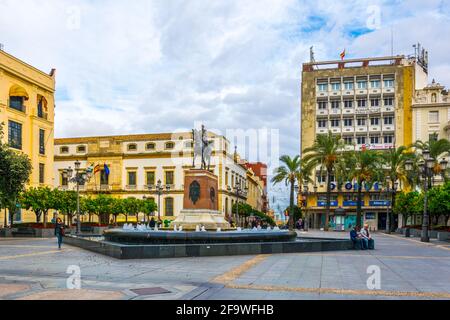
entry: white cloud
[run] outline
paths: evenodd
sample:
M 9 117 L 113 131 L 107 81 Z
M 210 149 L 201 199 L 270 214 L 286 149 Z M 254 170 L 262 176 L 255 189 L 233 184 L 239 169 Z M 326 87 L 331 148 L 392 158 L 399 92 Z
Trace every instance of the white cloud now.
M 430 50 L 431 77 L 446 85 L 450 85 L 450 64 L 446 56 L 450 46 L 445 37 L 445 31 L 450 29 L 447 1 L 411 1 L 401 2 L 379 1 L 280 1 L 272 0 L 234 1 L 230 0 L 202 1 L 198 0 L 184 1 L 161 0 L 151 1 L 120 1 L 0 0 L 0 42 L 4 43 L 8 52 L 46 71 L 57 67 L 57 98 L 56 137 L 170 131 L 192 127 L 195 122 L 204 121 L 207 126 L 221 130 L 241 128 L 274 128 L 280 130 L 281 153 L 299 154 L 300 98 L 301 64 L 309 59 L 309 47 L 314 44 L 317 60 L 336 59 L 345 47 L 350 57 L 383 55 L 390 54 L 390 26 L 395 28 L 395 53 L 412 54 L 412 44 L 419 41 Z M 351 37 L 349 32 L 366 28 L 369 5 L 380 5 L 381 19 L 380 29 L 357 37 Z

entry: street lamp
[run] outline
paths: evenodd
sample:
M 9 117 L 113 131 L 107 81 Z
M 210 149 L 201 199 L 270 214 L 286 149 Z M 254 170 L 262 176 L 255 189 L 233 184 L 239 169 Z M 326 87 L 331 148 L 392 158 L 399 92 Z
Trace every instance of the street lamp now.
M 309 188 L 307 182 L 305 182 L 305 183 L 303 187 L 302 197 L 304 194 L 305 198 L 304 206 L 305 210 L 305 218 L 304 227 L 304 231 L 308 231 L 309 225 L 309 217 L 307 209 L 308 204 L 307 204 L 309 193 L 310 195 Z
M 393 205 L 397 190 L 398 190 L 399 184 L 397 181 L 393 182 L 391 187 L 390 183 L 390 179 L 389 178 L 387 179 L 386 194 L 388 198 L 390 195 L 390 203 L 387 204 L 386 226 L 386 233 L 389 234 L 391 233 L 391 226 L 393 219 L 392 213 L 393 209 Z
M 234 186 L 233 189 L 237 199 L 236 202 L 236 222 L 238 226 L 240 221 L 239 216 L 239 209 L 238 205 L 239 201 L 239 197 L 244 196 L 246 196 L 248 191 L 248 186 L 244 185 L 245 186 L 241 185 L 240 181 L 236 178 L 236 181 Z M 232 190 L 232 188 L 228 186 L 228 191 L 231 192 Z
M 167 192 L 170 191 L 170 185 L 162 185 L 162 184 L 161 180 L 158 180 L 156 186 L 154 186 L 155 187 L 155 191 L 158 196 L 158 222 L 161 221 L 160 202 L 161 195 L 162 195 L 165 189 Z M 151 191 L 153 190 L 153 186 L 154 185 L 148 185 L 148 189 Z
M 93 175 L 93 171 L 92 168 L 82 169 L 80 168 L 81 164 L 78 160 L 74 164 L 75 170 L 70 167 L 66 169 L 64 169 L 62 174 L 64 178 L 71 182 L 76 183 L 77 199 L 77 224 L 76 235 L 80 234 L 81 230 L 80 207 L 80 196 L 79 198 L 80 185 L 85 185 L 86 181 L 87 183 Z
M 419 168 L 419 181 L 423 178 L 424 200 L 424 204 L 422 224 L 422 229 L 421 242 L 429 242 L 429 236 L 428 232 L 429 228 L 428 198 L 427 193 L 428 189 L 432 187 L 432 178 L 436 175 L 433 169 L 436 163 L 436 159 L 432 158 L 429 150 L 425 149 L 422 153 L 423 160 L 419 162 L 418 166 Z M 448 163 L 448 161 L 444 158 L 439 164 L 444 176 Z M 405 169 L 410 173 L 413 169 L 413 161 L 408 159 L 405 163 Z

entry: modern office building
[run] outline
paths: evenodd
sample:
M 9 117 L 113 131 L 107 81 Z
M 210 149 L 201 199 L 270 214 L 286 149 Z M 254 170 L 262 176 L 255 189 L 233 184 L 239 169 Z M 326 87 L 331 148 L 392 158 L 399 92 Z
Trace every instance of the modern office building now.
M 413 140 L 413 101 L 415 90 L 423 88 L 427 85 L 428 63 L 427 53 L 424 51 L 414 57 L 396 56 L 303 63 L 302 77 L 301 124 L 301 150 L 311 146 L 317 135 L 331 132 L 342 137 L 348 149 L 370 149 L 381 150 L 411 144 Z M 332 215 L 330 219 L 332 227 L 341 230 L 356 223 L 356 193 L 353 186 L 349 184 L 341 188 L 335 187 L 331 198 Z M 309 185 L 310 194 L 299 195 L 299 203 L 305 205 L 310 215 L 310 226 L 318 228 L 323 226 L 325 218 L 326 192 L 326 175 L 317 171 L 314 176 L 316 189 Z M 387 195 L 381 192 L 376 186 L 364 191 L 363 217 L 372 229 L 385 229 L 386 215 L 388 207 Z
M 28 187 L 53 186 L 53 151 L 54 129 L 54 117 L 55 69 L 48 74 L 39 70 L 0 49 L 0 123 L 3 123 L 4 140 L 13 150 L 27 154 L 31 162 L 33 169 L 29 179 Z M 26 222 L 35 221 L 35 215 L 18 208 L 14 218 L 15 222 Z M 5 212 L 0 212 L 0 225 L 5 224 Z M 11 221 L 6 221 L 7 225 Z
M 183 209 L 184 185 L 184 175 L 185 171 L 192 168 L 193 162 L 192 133 L 188 132 L 171 133 L 113 136 L 55 139 L 55 155 L 54 174 L 56 178 L 54 186 L 64 190 L 72 189 L 76 187 L 62 176 L 62 171 L 70 166 L 73 168 L 77 159 L 81 164 L 81 168 L 98 165 L 100 169 L 86 185 L 81 187 L 82 193 L 93 195 L 105 193 L 122 198 L 134 197 L 141 199 L 145 196 L 154 199 L 158 204 L 158 196 L 154 188 L 160 180 L 164 188 L 160 201 L 160 213 L 162 218 L 172 219 Z M 242 186 L 249 185 L 247 170 L 235 154 L 229 152 L 229 141 L 224 137 L 208 131 L 208 137 L 213 143 L 213 151 L 211 159 L 210 168 L 219 180 L 219 208 L 226 216 L 230 216 L 233 204 L 237 202 L 247 202 L 247 195 L 236 195 L 234 188 L 238 181 Z M 197 157 L 197 168 L 201 160 Z M 256 176 L 251 175 L 251 179 L 256 180 Z

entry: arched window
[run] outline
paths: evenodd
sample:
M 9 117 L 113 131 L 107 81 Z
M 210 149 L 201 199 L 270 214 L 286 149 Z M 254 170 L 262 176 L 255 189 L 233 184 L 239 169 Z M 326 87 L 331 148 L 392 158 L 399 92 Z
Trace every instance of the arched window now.
M 173 142 L 166 142 L 165 147 L 165 149 L 170 150 L 170 149 L 174 149 L 175 145 L 175 143 Z
M 155 143 L 147 143 L 146 146 L 146 150 L 155 150 Z
M 28 94 L 25 89 L 17 85 L 13 85 L 10 89 L 9 94 L 9 102 L 8 104 L 10 108 L 23 112 L 27 112 L 25 107 L 24 102 L 28 100 L 29 98 Z
M 136 151 L 137 149 L 137 144 L 131 143 L 133 144 L 128 144 L 127 149 L 129 151 Z
M 174 199 L 170 197 L 169 198 L 165 198 L 164 205 L 165 203 L 165 216 L 173 216 L 174 214 Z
M 41 118 L 46 119 L 48 118 L 47 107 L 47 100 L 42 95 L 38 95 L 37 98 L 37 116 Z

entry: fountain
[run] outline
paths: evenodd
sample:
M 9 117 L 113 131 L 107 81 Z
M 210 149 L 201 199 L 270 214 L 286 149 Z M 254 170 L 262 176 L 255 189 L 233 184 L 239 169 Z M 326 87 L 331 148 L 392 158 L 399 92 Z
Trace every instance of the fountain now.
M 200 232 L 200 226 L 198 225 L 197 224 L 195 232 Z

